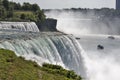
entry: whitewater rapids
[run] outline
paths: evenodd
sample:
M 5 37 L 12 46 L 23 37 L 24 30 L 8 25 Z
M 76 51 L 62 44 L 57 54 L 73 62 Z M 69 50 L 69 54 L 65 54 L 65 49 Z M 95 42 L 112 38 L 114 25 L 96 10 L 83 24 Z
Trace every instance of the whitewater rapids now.
M 120 80 L 120 53 L 119 55 L 120 49 L 120 36 L 117 36 L 113 35 L 113 36 L 115 39 L 108 38 L 112 35 L 83 35 L 85 36 L 81 35 L 78 35 L 76 36 L 80 38 L 80 40 L 78 40 L 80 44 L 82 47 L 82 49 L 83 53 L 81 54 L 84 59 L 82 60 L 84 60 L 84 64 L 86 68 L 87 78 L 87 80 Z M 101 45 L 105 48 L 102 50 L 98 49 L 97 47 L 98 45 Z
M 23 31 L 25 32 L 26 31 L 39 32 L 38 26 L 34 23 L 36 22 L 10 22 L 0 21 L 0 30 L 4 30 L 15 31 L 20 31 L 18 32 Z
M 99 28 L 95 26 L 95 30 L 94 32 L 92 26 L 89 27 L 88 23 L 91 24 L 91 20 L 89 19 L 80 20 L 78 19 L 75 21 L 80 24 L 78 25 L 72 24 L 74 23 L 74 19 L 64 19 L 59 18 L 57 28 L 61 31 L 65 32 L 69 34 L 78 34 L 76 35 L 67 35 L 62 33 L 44 32 L 39 32 L 39 30 L 35 23 L 25 22 L 16 23 L 12 22 L 1 22 L 0 25 L 0 48 L 8 49 L 13 51 L 17 54 L 16 55 L 25 57 L 25 59 L 30 60 L 36 61 L 39 65 L 42 65 L 42 63 L 47 62 L 47 63 L 60 65 L 67 69 L 73 70 L 78 74 L 82 76 L 85 80 L 120 80 L 120 53 L 119 55 L 120 49 L 120 36 L 115 36 L 118 35 L 119 33 L 119 28 L 108 27 L 104 26 L 100 28 Z M 98 49 L 98 45 L 102 45 L 105 49 Z M 111 35 L 115 38 L 110 38 L 111 36 L 107 34 L 116 34 L 116 35 Z M 86 27 L 80 26 L 79 28 L 79 25 L 83 25 Z M 106 34 L 108 35 L 99 35 L 100 34 Z M 86 25 L 83 24 L 84 20 Z M 97 35 L 93 35 L 95 32 Z M 87 34 L 85 35 L 79 35 L 81 34 Z M 80 21 L 81 23 L 78 22 Z
M 75 35 L 78 42 L 81 51 L 80 55 L 81 54 L 83 61 L 83 63 L 85 67 L 86 76 L 85 80 L 120 80 L 120 52 L 119 54 L 120 50 L 120 19 L 118 19 L 114 21 L 110 21 L 108 17 L 108 19 L 107 23 L 100 21 L 96 19 L 93 19 L 87 16 L 91 16 L 92 15 L 81 14 L 81 12 L 74 12 L 70 11 L 66 12 L 63 10 L 60 12 L 56 10 L 48 12 L 46 12 L 47 17 L 52 18 L 54 18 L 58 20 L 57 27 L 58 30 L 67 34 L 74 34 L 74 37 Z M 104 46 L 102 47 L 105 49 L 98 49 L 98 45 Z M 111 37 L 111 34 L 113 38 L 109 38 Z M 96 17 L 95 15 L 92 16 Z M 117 35 L 119 36 L 116 36 Z
M 13 31 L 15 32 L 5 31 L 0 31 L 0 48 L 8 49 L 13 51 L 17 54 L 16 55 L 25 57 L 25 59 L 30 60 L 32 60 L 36 62 L 40 65 L 41 65 L 46 62 L 47 63 L 53 64 L 60 65 L 65 68 L 67 69 L 74 70 L 75 72 L 83 77 L 87 76 L 86 75 L 85 71 L 84 66 L 81 55 L 81 50 L 77 41 L 72 35 L 66 35 L 62 33 L 56 32 L 38 32 L 40 33 L 32 32 L 22 32 Z
M 109 35 L 66 35 L 62 33 L 54 32 L 43 32 L 39 33 L 31 32 L 22 32 L 22 33 L 14 31 L 15 32 L 5 31 L 0 31 L 0 48 L 2 48 L 12 50 L 16 53 L 16 55 L 25 57 L 25 59 L 30 60 L 36 61 L 39 65 L 42 65 L 42 63 L 46 62 L 48 63 L 60 65 L 67 69 L 73 70 L 77 73 L 81 75 L 85 80 L 120 80 L 120 77 L 118 73 L 120 73 L 120 56 L 119 52 L 120 46 L 120 36 L 117 36 L 113 35 L 114 39 L 108 38 L 111 36 Z M 101 45 L 105 48 L 102 50 L 97 49 L 97 48 L 98 45 Z M 75 38 L 76 36 L 76 40 Z

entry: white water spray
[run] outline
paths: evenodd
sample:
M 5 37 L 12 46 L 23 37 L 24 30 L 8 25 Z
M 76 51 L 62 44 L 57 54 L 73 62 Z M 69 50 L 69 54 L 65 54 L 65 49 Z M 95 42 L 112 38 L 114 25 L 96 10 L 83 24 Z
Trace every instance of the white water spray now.
M 120 29 L 119 22 L 120 24 L 120 19 L 116 18 L 114 21 L 112 21 L 108 19 L 105 21 L 107 22 L 103 22 L 98 19 L 99 17 L 100 16 L 95 16 L 95 15 L 94 11 L 90 13 L 85 14 L 80 12 L 67 11 L 69 12 L 62 10 L 64 11 L 54 10 L 53 11 L 47 12 L 45 13 L 48 18 L 53 18 L 57 19 L 57 29 L 62 32 L 69 34 L 100 34 L 115 35 L 119 35 L 120 33 Z
M 74 34 L 79 36 L 77 36 L 79 43 L 79 47 L 81 48 L 80 50 L 82 51 L 81 54 L 82 55 L 84 64 L 86 68 L 85 67 L 86 75 L 87 75 L 86 80 L 120 80 L 120 58 L 119 60 L 120 54 L 119 55 L 120 49 L 120 36 L 116 36 L 114 35 L 119 35 L 120 33 L 119 19 L 115 19 L 117 20 L 113 22 L 112 21 L 108 21 L 107 26 L 105 23 L 93 20 L 90 18 L 86 18 L 85 15 L 72 12 L 67 12 L 59 13 L 56 11 L 52 11 L 54 12 L 46 13 L 48 17 L 50 17 L 58 19 L 58 23 L 57 28 L 61 31 L 70 34 Z M 105 48 L 102 50 L 97 49 L 97 48 L 98 45 L 101 45 Z M 111 34 L 115 39 L 112 39 L 108 38 Z M 79 14 L 79 17 L 75 17 L 78 16 Z
M 55 64 L 63 66 L 63 67 L 68 69 L 73 70 L 77 73 L 81 75 L 83 77 L 85 77 L 86 73 L 85 72 L 84 66 L 82 60 L 81 53 L 80 55 L 81 51 L 78 47 L 78 44 L 73 36 L 68 36 L 63 34 L 57 33 L 31 33 L 33 32 L 27 33 L 21 33 L 7 34 L 3 34 L 7 32 L 2 32 L 0 36 L 0 48 L 8 49 L 14 51 L 18 56 L 22 56 L 29 60 L 33 60 L 37 62 L 40 66 L 41 64 L 46 62 L 48 63 Z M 4 35 L 4 37 L 1 36 Z M 79 64 L 80 63 L 82 64 Z
M 82 46 L 81 50 L 82 50 L 81 54 L 84 59 L 83 58 L 84 62 L 85 66 L 86 66 L 87 80 L 120 80 L 120 74 L 119 76 L 120 70 L 120 61 L 119 56 L 120 56 L 119 52 L 120 44 L 117 43 L 120 42 L 120 38 L 118 36 L 118 39 L 117 37 L 115 41 L 111 40 L 108 39 L 107 36 L 102 37 L 94 36 L 95 37 L 91 36 L 92 37 L 86 36 L 88 37 L 82 36 L 82 40 L 79 40 L 79 41 Z M 104 50 L 98 50 L 97 47 L 98 44 L 103 44 L 104 48 Z

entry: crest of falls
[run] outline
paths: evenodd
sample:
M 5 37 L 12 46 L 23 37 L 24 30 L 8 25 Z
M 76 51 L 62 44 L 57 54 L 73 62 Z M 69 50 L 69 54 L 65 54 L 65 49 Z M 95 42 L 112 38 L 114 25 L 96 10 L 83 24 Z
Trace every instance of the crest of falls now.
M 63 66 L 63 67 L 68 69 L 73 70 L 79 74 L 85 77 L 85 71 L 81 55 L 81 51 L 77 41 L 75 39 L 72 35 L 64 35 L 61 33 L 53 33 L 55 32 L 49 33 L 51 32 L 45 33 L 35 33 L 29 32 L 16 34 L 19 32 L 14 32 L 14 34 L 9 32 L 9 36 L 7 32 L 4 33 L 1 33 L 0 38 L 0 48 L 2 48 L 12 50 L 19 56 L 22 56 L 29 60 L 33 60 L 37 62 L 37 63 L 41 65 L 41 64 L 45 62 L 53 64 L 55 64 Z
M 13 30 L 22 31 L 26 31 L 39 32 L 39 30 L 37 26 L 34 22 L 0 22 L 0 29 L 3 30 Z

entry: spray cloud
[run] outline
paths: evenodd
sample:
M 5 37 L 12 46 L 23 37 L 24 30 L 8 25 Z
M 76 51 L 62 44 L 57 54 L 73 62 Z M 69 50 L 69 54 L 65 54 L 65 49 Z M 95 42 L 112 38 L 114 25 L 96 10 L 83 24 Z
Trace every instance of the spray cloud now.
M 114 20 L 112 17 L 106 17 L 107 14 L 103 15 L 105 14 L 101 13 L 102 11 L 96 14 L 96 11 L 94 10 L 88 10 L 90 9 L 86 10 L 79 11 L 71 10 L 53 10 L 47 11 L 44 13 L 48 16 L 46 17 L 53 18 L 54 18 L 58 20 L 57 25 L 57 29 L 62 32 L 70 34 L 103 34 L 118 35 L 120 34 L 120 25 L 119 27 L 120 19 L 115 17 L 114 16 Z

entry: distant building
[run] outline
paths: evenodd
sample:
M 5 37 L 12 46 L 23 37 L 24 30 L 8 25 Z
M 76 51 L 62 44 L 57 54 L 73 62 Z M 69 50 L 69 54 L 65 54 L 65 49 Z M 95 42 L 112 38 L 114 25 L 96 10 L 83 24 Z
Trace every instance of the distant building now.
M 116 0 L 116 9 L 119 10 L 120 10 L 120 0 Z

